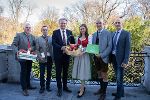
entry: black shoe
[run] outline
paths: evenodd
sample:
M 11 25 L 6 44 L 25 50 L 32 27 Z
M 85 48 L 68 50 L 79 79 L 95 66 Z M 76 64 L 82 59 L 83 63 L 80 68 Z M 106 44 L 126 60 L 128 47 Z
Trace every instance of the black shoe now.
M 112 93 L 112 96 L 117 96 L 117 93 Z M 124 95 L 120 96 L 123 97 L 124 97 Z
M 25 90 L 23 90 L 22 94 L 25 96 L 29 96 L 29 94 L 26 88 Z
M 47 86 L 46 90 L 49 92 L 51 92 L 52 91 L 49 86 L 48 88 Z
M 116 97 L 112 100 L 121 100 L 121 98 Z
M 85 88 L 84 86 L 84 90 L 82 94 L 80 96 L 78 93 L 77 98 L 81 98 L 84 94 L 85 92 Z M 80 92 L 79 91 L 79 93 L 80 93 Z
M 63 88 L 63 91 L 70 93 L 72 92 L 71 89 L 70 91 L 68 87 L 65 88 Z
M 36 89 L 36 87 L 30 86 L 27 88 L 30 90 Z
M 106 94 L 101 94 L 99 99 L 97 100 L 105 100 L 106 98 Z
M 97 90 L 99 91 L 94 92 L 94 95 L 99 95 L 103 93 L 102 89 Z
M 60 97 L 62 96 L 62 90 L 60 89 L 58 89 L 57 96 Z
M 40 88 L 39 94 L 40 92 L 40 94 L 44 93 L 45 88 Z

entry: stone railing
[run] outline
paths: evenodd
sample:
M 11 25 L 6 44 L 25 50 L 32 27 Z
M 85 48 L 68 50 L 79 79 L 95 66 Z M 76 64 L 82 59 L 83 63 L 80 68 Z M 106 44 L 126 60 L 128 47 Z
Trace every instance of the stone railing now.
M 141 85 L 141 81 L 143 81 L 143 85 L 147 88 L 148 91 L 150 91 L 150 47 L 145 47 L 144 52 L 145 53 L 133 53 L 131 54 L 129 63 L 131 67 L 130 68 L 125 70 L 126 72 L 124 79 L 125 79 L 125 84 L 126 82 L 128 86 L 134 86 L 135 83 L 140 83 Z M 20 80 L 20 64 L 15 59 L 15 54 L 13 50 L 12 50 L 10 46 L 6 46 L 2 45 L 4 46 L 0 46 L 0 81 L 5 80 L 7 80 L 9 82 L 19 82 Z M 34 77 L 38 78 L 39 76 L 39 69 L 38 64 L 34 65 L 36 63 L 33 63 L 33 71 Z M 111 76 L 110 74 L 109 80 L 110 78 L 113 83 L 114 81 L 114 77 L 113 69 L 112 69 L 109 71 L 113 74 Z M 52 74 L 52 80 L 55 80 L 55 68 L 53 65 Z M 95 82 L 94 83 L 95 78 L 88 83 L 94 84 L 98 84 Z M 69 73 L 71 73 L 71 69 L 70 67 Z M 142 78 L 144 74 L 144 78 L 141 79 L 141 76 Z M 69 80 L 71 80 L 71 77 L 69 77 Z M 74 83 L 78 83 L 77 81 Z M 133 77 L 134 76 L 136 77 Z
M 147 55 L 144 59 L 145 60 L 144 73 L 145 71 L 144 76 L 144 80 L 143 84 L 146 89 L 149 93 L 150 95 L 150 46 L 146 46 L 148 47 L 145 47 L 144 52 L 148 54 Z

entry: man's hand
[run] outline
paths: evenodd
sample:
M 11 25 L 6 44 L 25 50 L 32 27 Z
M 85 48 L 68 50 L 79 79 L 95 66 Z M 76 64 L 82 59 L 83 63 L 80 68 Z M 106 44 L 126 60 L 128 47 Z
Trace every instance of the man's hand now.
M 21 49 L 16 53 L 18 57 L 19 53 L 27 53 L 27 51 L 23 49 Z
M 121 67 L 126 68 L 127 66 L 127 64 L 123 63 L 122 62 Z
M 100 55 L 96 54 L 94 55 L 98 58 L 100 58 Z
M 31 48 L 27 48 L 29 49 L 27 50 L 31 52 L 33 50 Z
M 63 50 L 64 51 L 66 47 L 67 46 L 62 46 L 61 50 Z
M 21 49 L 18 51 L 18 53 L 23 52 L 21 53 L 26 53 L 27 51 L 23 49 Z
M 40 60 L 44 60 L 44 58 L 40 56 L 39 58 Z
M 36 52 L 31 52 L 31 54 L 36 55 Z

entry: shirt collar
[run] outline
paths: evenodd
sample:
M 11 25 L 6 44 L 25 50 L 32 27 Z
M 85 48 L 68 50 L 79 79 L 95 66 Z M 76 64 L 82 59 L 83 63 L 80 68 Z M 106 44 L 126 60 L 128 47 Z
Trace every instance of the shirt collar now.
M 104 29 L 102 29 L 97 31 L 101 33 L 103 30 Z
M 116 34 L 117 32 L 121 33 L 122 29 L 121 29 L 117 31 L 116 30 Z
M 48 35 L 44 36 L 46 35 L 43 35 L 41 36 L 45 38 L 49 36 Z
M 66 29 L 62 30 L 63 29 L 60 29 L 61 33 L 62 31 L 66 32 Z
M 23 33 L 27 36 L 31 35 L 29 34 L 31 33 L 28 34 L 25 32 Z

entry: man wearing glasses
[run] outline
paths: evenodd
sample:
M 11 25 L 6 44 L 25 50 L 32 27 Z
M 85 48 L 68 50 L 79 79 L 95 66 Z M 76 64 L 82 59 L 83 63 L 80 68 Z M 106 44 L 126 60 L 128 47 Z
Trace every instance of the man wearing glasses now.
M 100 50 L 99 53 L 101 54 L 97 55 L 94 55 L 94 59 L 95 65 L 99 80 L 100 84 L 100 88 L 97 92 L 93 93 L 96 95 L 100 95 L 100 96 L 99 100 L 105 100 L 106 96 L 106 91 L 108 83 L 108 73 L 107 75 L 108 69 L 109 55 L 110 55 L 112 47 L 112 42 L 111 33 L 105 29 L 104 28 L 104 23 L 102 19 L 98 19 L 96 22 L 97 30 L 98 31 L 93 34 L 93 38 L 92 43 L 95 44 L 99 45 Z
M 124 89 L 123 82 L 124 68 L 127 67 L 128 62 L 130 53 L 130 33 L 126 31 L 123 28 L 122 30 L 122 26 L 121 19 L 117 19 L 114 23 L 114 25 L 116 29 L 116 32 L 115 30 L 112 40 L 113 38 L 112 42 L 113 46 L 112 51 L 112 61 L 116 77 L 117 83 L 117 91 L 116 93 L 112 93 L 113 96 L 115 96 L 114 100 L 120 100 L 122 96 L 123 98 L 124 96 Z
M 52 50 L 52 39 L 49 35 L 48 37 L 48 27 L 46 26 L 42 26 L 41 30 L 42 34 L 43 35 L 39 37 L 36 41 L 36 50 L 39 63 L 40 67 L 40 85 L 41 87 L 39 93 L 44 93 L 45 87 L 45 78 L 44 76 L 45 72 L 45 68 L 47 68 L 47 72 L 46 83 L 46 89 L 49 93 L 51 91 L 50 86 L 51 75 L 52 63 L 52 55 L 53 57 Z
M 17 33 L 15 37 L 14 38 L 12 45 L 12 46 L 15 50 L 16 51 L 16 55 L 17 55 L 21 52 L 27 53 L 28 52 L 33 53 L 35 50 L 35 38 L 31 33 L 31 25 L 29 23 L 25 23 L 24 28 L 24 32 L 20 33 Z M 21 86 L 23 91 L 23 94 L 24 96 L 28 96 L 29 95 L 27 90 L 30 89 L 36 89 L 36 87 L 32 87 L 30 83 L 30 76 L 32 64 L 32 61 L 30 60 L 25 60 L 19 59 L 19 62 L 21 66 L 20 79 Z

